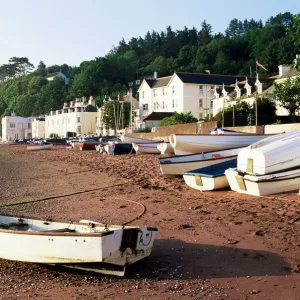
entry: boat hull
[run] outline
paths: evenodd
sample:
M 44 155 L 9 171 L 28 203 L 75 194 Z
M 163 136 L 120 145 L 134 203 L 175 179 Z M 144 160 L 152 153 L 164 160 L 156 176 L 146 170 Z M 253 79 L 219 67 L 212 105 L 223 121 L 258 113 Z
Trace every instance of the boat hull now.
M 27 150 L 30 151 L 46 150 L 51 150 L 53 148 L 53 144 L 48 144 L 44 145 L 39 145 L 31 146 L 27 146 Z
M 220 151 L 216 151 L 204 153 L 194 154 L 179 156 L 168 157 L 159 159 L 161 173 L 165 176 L 172 176 L 181 175 L 186 172 L 197 169 L 213 165 L 230 160 L 236 157 L 240 151 L 245 148 L 235 148 L 233 149 L 229 149 Z
M 239 135 L 195 135 L 181 135 L 173 134 L 169 136 L 170 142 L 174 149 L 175 154 L 178 155 L 192 154 L 195 153 L 216 151 L 233 148 L 240 147 L 245 147 L 268 136 L 265 135 Z
M 34 263 L 57 264 L 74 264 L 95 263 L 102 262 L 114 265 L 122 266 L 129 265 L 149 255 L 152 249 L 157 229 L 144 226 L 139 227 L 123 226 L 106 226 L 102 224 L 92 223 L 85 224 L 77 223 L 64 223 L 0 216 L 1 227 L 0 232 L 0 258 L 4 259 Z M 8 226 L 8 229 L 3 229 L 4 225 Z
M 192 188 L 195 189 L 202 191 L 207 191 L 221 189 L 228 187 L 229 185 L 228 181 L 225 175 L 216 177 L 209 177 L 198 175 L 188 174 L 184 174 L 183 177 L 185 181 L 186 184 Z
M 238 171 L 233 169 L 228 169 L 225 173 L 231 189 L 234 191 L 241 193 L 246 194 L 257 196 L 264 196 L 274 194 L 282 193 L 296 190 L 300 190 L 300 171 L 297 176 L 289 177 L 284 177 L 271 180 L 261 181 L 262 182 L 257 182 L 250 180 L 246 177 L 238 173 Z
M 135 150 L 136 154 L 159 154 L 161 153 L 157 146 L 160 143 L 132 143 L 133 147 Z
M 157 144 L 157 148 L 160 152 L 160 154 L 164 155 L 168 154 L 168 155 L 170 154 L 174 154 L 174 149 L 170 143 L 162 142 L 164 143 L 161 143 Z

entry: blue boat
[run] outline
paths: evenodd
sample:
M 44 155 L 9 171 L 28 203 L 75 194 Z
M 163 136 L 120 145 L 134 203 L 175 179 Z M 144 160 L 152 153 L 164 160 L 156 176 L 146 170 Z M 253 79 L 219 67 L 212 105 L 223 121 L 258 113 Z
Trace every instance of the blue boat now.
M 229 184 L 225 175 L 225 171 L 230 168 L 237 168 L 237 158 L 235 158 L 230 160 L 209 166 L 193 170 L 183 173 L 184 179 L 187 185 L 195 189 L 202 191 L 215 190 L 225 188 L 229 186 Z

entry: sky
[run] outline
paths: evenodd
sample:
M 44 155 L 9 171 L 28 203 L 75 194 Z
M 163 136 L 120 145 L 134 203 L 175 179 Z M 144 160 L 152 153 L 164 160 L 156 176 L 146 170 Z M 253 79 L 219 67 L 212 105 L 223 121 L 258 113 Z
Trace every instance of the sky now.
M 144 37 L 147 31 L 165 31 L 167 26 L 171 26 L 173 30 L 181 30 L 185 27 L 190 28 L 194 27 L 199 30 L 204 19 L 212 26 L 213 32 L 224 32 L 230 21 L 234 18 L 241 20 L 253 18 L 264 22 L 271 16 L 275 16 L 280 13 L 289 12 L 296 14 L 300 12 L 300 0 L 254 0 L 250 1 L 232 0 L 151 0 L 109 0 L 0 0 L 0 65 L 7 63 L 9 58 L 14 56 L 21 57 L 27 57 L 35 66 L 42 60 L 48 66 L 56 64 L 60 65 L 65 63 L 71 66 L 78 66 L 82 61 L 91 60 L 97 57 L 105 56 L 123 37 L 127 43 L 132 37 Z

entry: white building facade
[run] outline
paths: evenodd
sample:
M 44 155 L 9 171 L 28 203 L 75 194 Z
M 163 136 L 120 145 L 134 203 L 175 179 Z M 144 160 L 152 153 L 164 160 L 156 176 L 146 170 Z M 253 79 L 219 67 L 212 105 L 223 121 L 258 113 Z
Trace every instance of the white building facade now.
M 45 138 L 45 119 L 44 117 L 41 117 L 34 119 L 31 124 L 32 132 L 32 138 Z
M 94 101 L 91 96 L 87 104 L 84 97 L 82 98 L 78 98 L 74 101 L 68 103 L 64 103 L 62 110 L 51 111 L 50 114 L 45 116 L 45 137 L 48 138 L 52 136 L 65 137 L 79 136 L 83 136 L 96 133 L 97 111 Z
M 141 120 L 153 112 L 171 112 L 186 113 L 190 112 L 198 119 L 210 118 L 213 113 L 213 104 L 212 100 L 215 98 L 214 93 L 216 87 L 221 87 L 224 83 L 227 85 L 234 84 L 238 80 L 244 79 L 244 77 L 238 76 L 230 76 L 210 74 L 176 72 L 171 76 L 159 78 L 144 79 L 139 89 L 140 115 Z
M 38 117 L 25 117 L 17 116 L 13 113 L 11 114 L 13 115 L 2 118 L 2 141 L 5 142 L 13 141 L 16 139 L 20 140 L 21 139 L 27 138 L 31 138 L 32 136 L 31 122 Z

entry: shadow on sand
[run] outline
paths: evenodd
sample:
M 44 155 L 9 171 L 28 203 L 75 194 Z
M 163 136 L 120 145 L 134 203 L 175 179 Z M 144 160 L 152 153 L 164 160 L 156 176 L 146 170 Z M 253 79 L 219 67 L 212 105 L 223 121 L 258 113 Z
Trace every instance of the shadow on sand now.
M 290 267 L 284 259 L 277 254 L 271 252 L 249 249 L 245 249 L 234 247 L 218 246 L 203 244 L 193 244 L 174 239 L 156 240 L 152 254 L 147 258 L 131 266 L 128 270 L 127 277 L 155 277 L 159 279 L 169 279 L 224 278 L 254 276 L 284 276 L 290 274 Z

